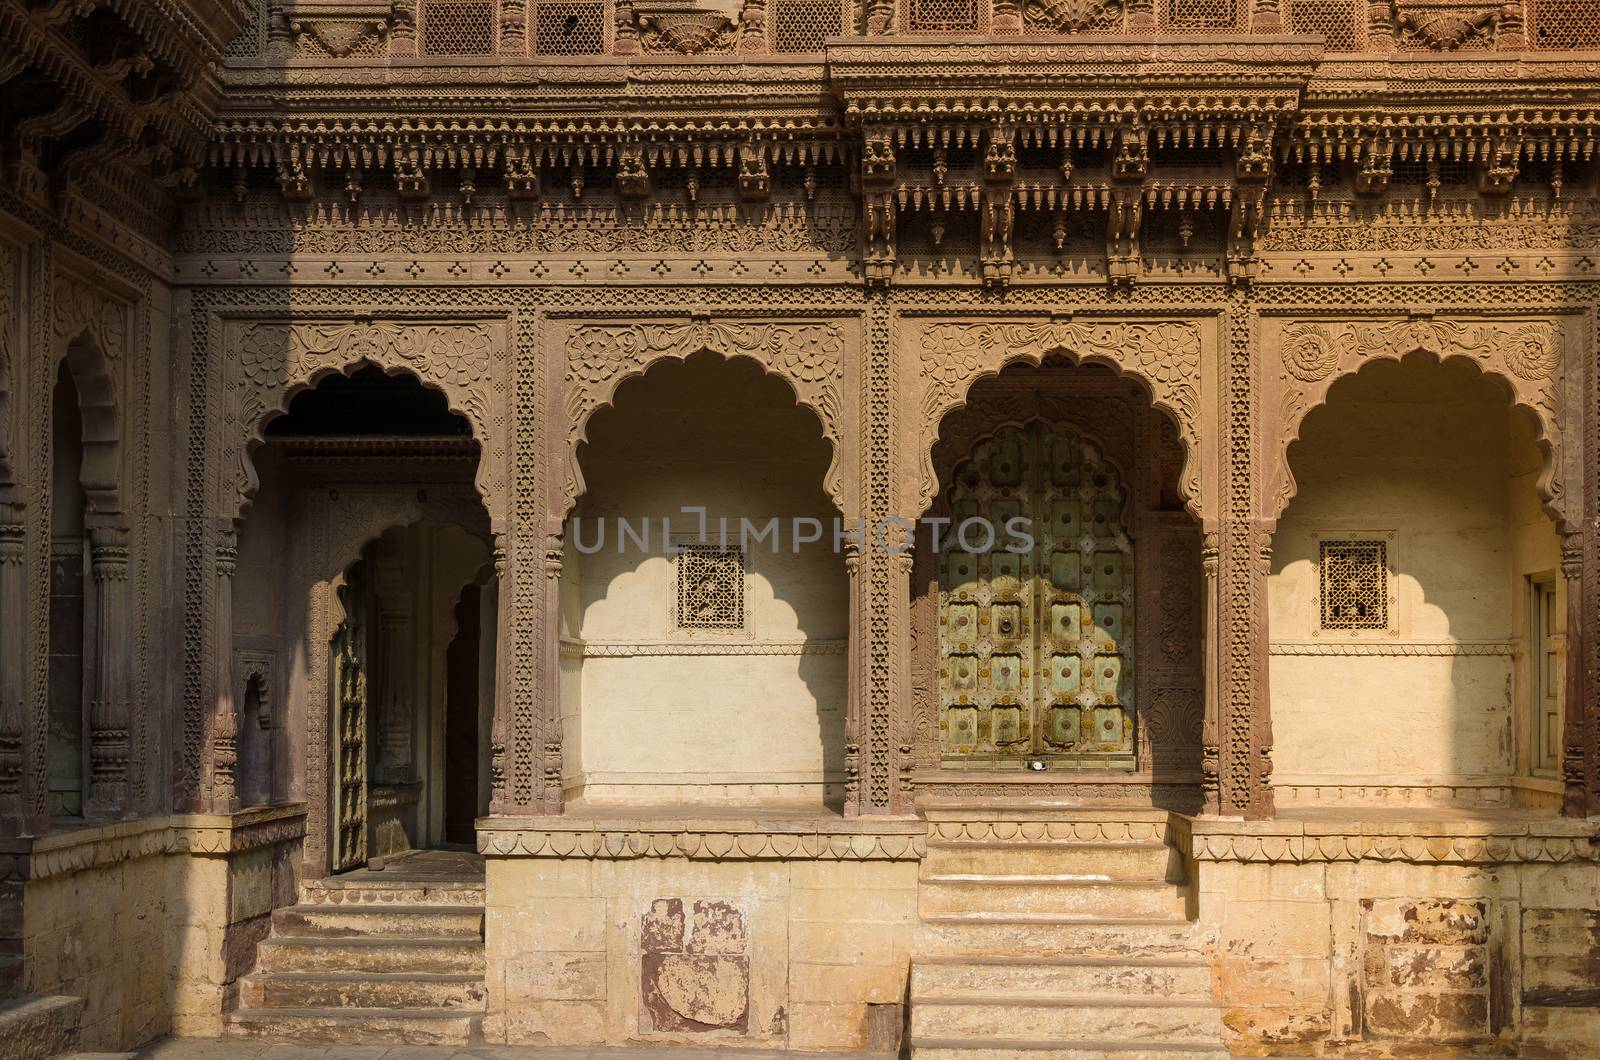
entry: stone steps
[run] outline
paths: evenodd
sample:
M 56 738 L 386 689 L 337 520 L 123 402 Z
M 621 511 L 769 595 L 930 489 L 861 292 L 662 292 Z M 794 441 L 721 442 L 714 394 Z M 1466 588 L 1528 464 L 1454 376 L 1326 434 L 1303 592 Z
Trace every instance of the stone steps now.
M 1183 858 L 1166 844 L 1170 818 L 1161 810 L 1120 813 L 1069 807 L 988 807 L 975 803 L 948 802 L 929 810 L 929 849 L 919 871 L 919 921 L 913 934 L 909 1032 L 912 1056 L 921 1060 L 1160 1060 L 1224 1057 L 1222 1015 L 1214 1000 L 1204 930 L 1188 919 L 1188 889 Z
M 934 916 L 978 909 L 1004 914 L 1092 915 L 1114 909 L 1122 917 L 1184 917 L 1187 909 L 1186 889 L 1161 879 L 1122 879 L 1114 880 L 1057 875 L 950 874 L 924 877 L 919 886 L 919 913 Z
M 400 936 L 420 938 L 482 939 L 483 908 L 479 906 L 455 905 L 301 905 L 276 909 L 272 914 L 273 934 L 335 938 L 363 936 Z
M 1098 876 L 1108 879 L 1158 879 L 1178 882 L 1183 879 L 1182 859 L 1176 850 L 1159 841 L 1095 842 L 1044 839 L 1026 842 L 1011 842 L 972 840 L 930 841 L 921 866 L 922 878 L 980 873 L 1000 856 L 1018 871 L 1048 875 Z
M 929 1060 L 1213 1060 L 1226 1060 L 1230 1055 L 1224 1047 L 1196 1043 L 1140 1042 L 1113 1040 L 1042 1041 L 1038 1042 L 1009 1041 L 1002 1044 L 984 1038 L 971 1040 L 953 1039 L 927 1039 L 916 1046 L 914 1052 L 917 1057 Z
M 376 1009 L 482 1009 L 485 1003 L 484 975 L 413 972 L 319 972 L 291 971 L 257 973 L 242 978 L 240 985 L 240 1004 L 252 1008 L 292 1009 L 345 1008 Z
M 486 1002 L 483 889 L 480 883 L 454 887 L 385 882 L 371 886 L 306 887 L 300 904 L 273 911 L 271 935 L 258 946 L 256 969 L 239 980 L 239 1007 L 226 1017 L 227 1036 L 298 1043 L 464 1045 L 480 1039 Z
M 242 1008 L 230 1014 L 225 1027 L 226 1036 L 302 1044 L 359 1044 L 464 1045 L 481 1036 L 481 1014 L 443 1010 L 343 1009 L 336 1010 L 251 1009 Z
M 911 990 L 914 996 L 929 1000 L 970 995 L 994 989 L 1044 996 L 1104 995 L 1159 998 L 1207 1003 L 1211 1000 L 1211 976 L 1209 966 L 1202 960 L 1182 957 L 1148 958 L 1075 957 L 1059 958 L 985 956 L 981 957 L 924 957 L 912 967 Z
M 366 936 L 337 939 L 282 937 L 268 938 L 258 945 L 257 970 L 265 972 L 290 971 L 320 972 L 337 971 L 382 973 L 404 972 L 483 975 L 486 967 L 484 950 L 477 940 L 427 939 L 393 936 Z
M 926 1039 L 987 1039 L 998 1044 L 1010 1040 L 1040 1041 L 1107 1040 L 1217 1045 L 1224 1030 L 1219 1009 L 1212 1004 L 1154 998 L 1103 996 L 1064 997 L 1029 994 L 1008 995 L 989 993 L 923 999 L 913 994 L 910 1025 L 913 1044 Z
M 1030 954 L 1043 957 L 1070 956 L 1150 957 L 1194 955 L 1200 939 L 1199 929 L 1189 921 L 1170 917 L 1146 918 L 1001 915 L 978 912 L 922 917 L 913 936 L 917 954 L 963 956 Z

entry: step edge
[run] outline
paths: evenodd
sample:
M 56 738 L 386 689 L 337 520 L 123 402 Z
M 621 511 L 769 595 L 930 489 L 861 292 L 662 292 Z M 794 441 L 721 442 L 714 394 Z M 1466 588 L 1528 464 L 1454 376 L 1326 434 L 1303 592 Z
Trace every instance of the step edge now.
M 315 1018 L 332 1019 L 342 1022 L 358 1020 L 393 1019 L 470 1020 L 482 1016 L 484 1012 L 474 1009 L 395 1009 L 344 1007 L 316 1008 L 266 1008 L 252 1007 L 238 1007 L 226 1015 L 226 1019 L 244 1021 L 290 1018 Z
M 386 972 L 355 970 L 348 972 L 329 970 L 256 970 L 241 978 L 256 982 L 272 981 L 276 982 L 369 981 L 400 983 L 414 982 L 427 983 L 460 983 L 487 982 L 484 975 L 467 972 Z
M 920 877 L 920 883 L 936 883 L 958 886 L 992 884 L 1002 886 L 1046 885 L 1067 886 L 1157 887 L 1178 890 L 1187 888 L 1187 881 L 1180 882 L 1154 877 L 1112 877 L 1066 874 L 988 874 L 966 873 L 934 873 Z
M 986 964 L 1025 967 L 1113 967 L 1128 966 L 1144 968 L 1210 968 L 1212 963 L 1199 956 L 1188 958 L 1130 957 L 1125 958 L 1092 956 L 1074 957 L 1037 957 L 1006 955 L 984 956 L 932 954 L 914 955 L 910 958 L 913 969 L 919 965 L 980 966 Z
M 981 1050 L 1050 1050 L 1077 1049 L 1099 1051 L 1148 1051 L 1157 1049 L 1227 1057 L 1231 1055 L 1223 1045 L 1188 1042 L 1078 1039 L 1005 1041 L 998 1044 L 995 1039 L 964 1039 L 920 1038 L 912 1035 L 908 1043 L 914 1048 L 972 1049 Z
M 1090 1009 L 1097 1008 L 1198 1009 L 1217 1014 L 1220 1020 L 1221 1009 L 1212 999 L 1173 999 L 1133 995 L 1042 995 L 970 994 L 956 993 L 933 995 L 920 995 L 913 991 L 910 996 L 913 1012 L 918 1004 L 928 1007 L 938 1006 L 978 1007 L 983 1006 L 1033 1008 Z
M 927 924 L 988 925 L 1040 925 L 1127 927 L 1192 927 L 1198 922 L 1185 918 L 1167 918 L 1145 917 L 1132 918 L 1078 917 L 1050 914 L 1005 914 L 996 916 L 982 913 L 931 913 L 919 915 L 919 919 Z

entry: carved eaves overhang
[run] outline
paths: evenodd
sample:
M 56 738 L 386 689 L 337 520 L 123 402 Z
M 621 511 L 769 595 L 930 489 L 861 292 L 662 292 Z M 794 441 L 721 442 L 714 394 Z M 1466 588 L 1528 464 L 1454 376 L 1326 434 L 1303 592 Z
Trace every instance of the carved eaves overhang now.
M 708 205 L 753 222 L 770 203 L 802 211 L 823 200 L 860 218 L 860 274 L 872 286 L 922 271 L 925 263 L 964 257 L 991 288 L 1012 282 L 1018 261 L 1091 259 L 1117 290 L 1150 273 L 1149 260 L 1194 242 L 1229 284 L 1249 284 L 1261 270 L 1256 239 L 1289 199 L 1340 196 L 1340 211 L 1381 203 L 1396 165 L 1412 188 L 1435 160 L 1445 162 L 1444 199 L 1470 192 L 1490 216 L 1530 159 L 1557 199 L 1591 183 L 1600 94 L 1592 61 L 1557 54 L 1329 56 L 1317 37 L 1145 39 L 835 38 L 814 56 L 603 56 L 588 60 L 446 65 L 420 59 L 343 66 L 297 59 L 229 67 L 209 155 L 214 190 L 243 202 L 266 192 L 342 225 L 398 207 L 469 224 L 539 210 L 571 219 L 605 213 L 624 225 L 639 210 L 685 217 Z
M 1590 60 L 1553 56 L 1519 55 L 1444 59 L 1432 57 L 1402 61 L 1373 61 L 1350 58 L 1324 63 L 1308 85 L 1301 115 L 1279 144 L 1282 160 L 1355 166 L 1354 185 L 1359 193 L 1377 195 L 1387 190 L 1396 163 L 1419 163 L 1428 169 L 1430 186 L 1437 186 L 1439 165 L 1452 162 L 1475 167 L 1479 191 L 1491 197 L 1509 192 L 1525 162 L 1549 163 L 1558 197 L 1564 165 L 1593 163 L 1600 127 L 1600 66 Z
M 27 193 L 48 186 L 60 192 L 88 167 L 127 162 L 167 185 L 188 181 L 202 163 L 221 86 L 214 71 L 226 46 L 250 17 L 251 5 L 241 0 L 0 0 L 0 162 L 12 184 Z
M 864 275 L 869 284 L 887 284 L 895 273 L 903 217 L 929 225 L 938 243 L 953 214 L 976 214 L 980 276 L 991 288 L 1008 284 L 1015 268 L 1014 234 L 1021 210 L 1053 228 L 1059 245 L 1078 215 L 1104 230 L 1107 276 L 1114 287 L 1129 286 L 1140 271 L 1140 234 L 1146 209 L 1225 211 L 1229 282 L 1249 282 L 1255 273 L 1254 239 L 1261 221 L 1278 131 L 1291 121 L 1322 51 L 1319 40 L 1291 37 L 1256 37 L 1247 41 L 1105 39 L 1026 44 L 956 39 L 910 49 L 869 39 L 829 43 L 829 77 L 849 127 L 860 135 Z

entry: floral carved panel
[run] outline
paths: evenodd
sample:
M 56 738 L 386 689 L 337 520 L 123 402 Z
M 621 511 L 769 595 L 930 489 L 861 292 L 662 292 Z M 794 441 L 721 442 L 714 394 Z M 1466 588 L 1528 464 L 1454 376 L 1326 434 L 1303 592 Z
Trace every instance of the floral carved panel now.
M 915 498 L 917 511 L 925 511 L 936 493 L 937 477 L 931 455 L 945 416 L 965 404 L 972 383 L 1013 363 L 1040 364 L 1047 356 L 1064 355 L 1079 363 L 1101 363 L 1141 379 L 1150 391 L 1153 404 L 1174 418 L 1187 456 L 1179 484 L 1188 505 L 1197 516 L 1204 510 L 1200 419 L 1206 406 L 1204 375 L 1205 343 L 1200 325 L 1186 321 L 1128 322 L 1021 321 L 968 323 L 942 322 L 925 324 L 920 347 L 920 431 L 918 450 L 922 455 L 922 468 Z
M 1369 322 L 1281 321 L 1264 336 L 1267 372 L 1277 371 L 1278 401 L 1267 413 L 1276 417 L 1265 498 L 1268 518 L 1278 518 L 1297 492 L 1288 460 L 1288 446 L 1298 437 L 1307 411 L 1324 401 L 1333 382 L 1376 359 L 1396 359 L 1422 352 L 1440 360 L 1464 359 L 1506 384 L 1515 403 L 1531 411 L 1537 418 L 1545 463 L 1539 489 L 1554 513 L 1565 514 L 1567 476 L 1563 474 L 1561 422 L 1566 401 L 1563 391 L 1566 338 L 1561 324 L 1547 320 L 1466 321 L 1435 319 L 1409 319 Z
M 585 489 L 576 451 L 585 438 L 590 418 L 596 410 L 611 403 L 618 385 L 663 360 L 682 360 L 701 352 L 752 359 L 791 385 L 798 401 L 816 414 L 834 453 L 823 486 L 841 512 L 849 510 L 842 477 L 841 431 L 843 368 L 846 339 L 841 323 L 697 321 L 580 326 L 573 329 L 568 339 L 565 402 L 568 466 L 562 510 L 569 509 Z
M 249 452 L 262 442 L 267 421 L 286 410 L 293 394 L 314 386 L 327 375 L 371 364 L 388 371 L 413 373 L 425 385 L 443 391 L 451 410 L 466 417 L 482 450 L 475 482 L 495 522 L 503 518 L 508 433 L 503 325 L 489 321 L 468 322 L 339 320 L 287 322 L 230 322 L 225 347 L 232 353 L 227 363 L 223 468 L 232 468 L 236 512 L 246 507 L 258 484 Z
M 70 343 L 86 336 L 108 361 L 115 362 L 123 359 L 128 343 L 128 307 L 126 303 L 66 273 L 57 273 L 53 290 L 53 320 L 55 337 L 59 343 Z

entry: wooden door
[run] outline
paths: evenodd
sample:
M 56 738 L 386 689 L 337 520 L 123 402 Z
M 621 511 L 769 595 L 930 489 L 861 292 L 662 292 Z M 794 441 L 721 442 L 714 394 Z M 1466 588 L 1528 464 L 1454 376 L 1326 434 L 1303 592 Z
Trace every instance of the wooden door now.
M 333 833 L 331 869 L 335 873 L 364 866 L 368 856 L 368 716 L 365 593 L 358 566 L 337 593 L 345 613 L 331 640 L 332 715 L 334 739 L 330 741 L 333 763 L 331 820 Z
M 969 458 L 956 467 L 948 494 L 952 522 L 941 537 L 939 629 L 942 758 L 948 764 L 1020 769 L 1036 759 L 1053 768 L 1134 768 L 1133 549 L 1124 523 L 1127 495 L 1118 474 L 1094 444 L 1067 426 L 1035 423 L 1025 427 L 1006 427 L 976 444 Z

